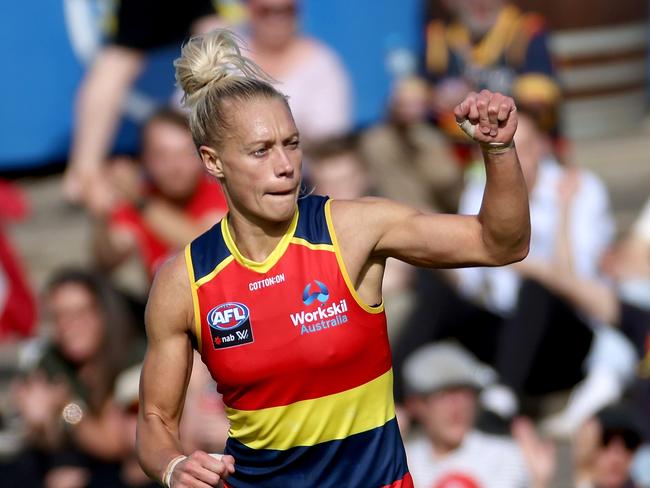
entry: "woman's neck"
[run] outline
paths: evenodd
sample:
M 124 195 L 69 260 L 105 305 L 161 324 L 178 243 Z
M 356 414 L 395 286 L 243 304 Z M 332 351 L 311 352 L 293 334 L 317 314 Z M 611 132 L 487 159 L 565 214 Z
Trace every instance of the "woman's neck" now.
M 227 222 L 229 232 L 239 252 L 246 258 L 256 262 L 262 262 L 267 259 L 287 232 L 291 225 L 292 219 L 281 222 L 257 222 L 235 211 L 231 211 L 228 215 Z

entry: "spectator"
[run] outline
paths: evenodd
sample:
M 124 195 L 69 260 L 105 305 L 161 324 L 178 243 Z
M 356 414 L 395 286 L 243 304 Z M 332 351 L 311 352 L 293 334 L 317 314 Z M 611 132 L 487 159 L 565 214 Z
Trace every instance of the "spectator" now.
M 124 488 L 154 488 L 160 485 L 150 480 L 140 467 L 135 452 L 136 424 L 139 408 L 139 381 L 141 369 L 140 364 L 123 371 L 116 380 L 115 389 L 115 400 L 121 412 L 122 418 L 119 426 L 120 430 L 120 440 L 122 444 L 124 453 L 120 471 L 120 480 Z
M 202 362 L 198 353 L 194 351 L 194 358 L 192 370 L 184 407 L 184 413 L 180 428 L 184 452 L 192 452 L 196 450 L 202 450 L 209 453 L 222 453 L 225 447 L 230 425 L 226 416 L 225 407 L 222 400 L 222 396 L 217 392 L 217 386 L 204 363 Z
M 608 329 L 613 326 L 627 337 L 636 351 L 636 358 L 639 362 L 633 390 L 633 395 L 638 405 L 650 414 L 650 310 L 644 296 L 644 284 L 650 275 L 646 274 L 645 264 L 648 258 L 643 251 L 644 244 L 637 231 L 638 225 L 633 228 L 630 235 L 625 237 L 610 250 L 605 253 L 602 266 L 606 279 L 580 276 L 573 267 L 565 263 L 528 264 L 527 274 L 570 303 L 593 323 L 598 337 L 610 336 L 609 342 L 611 347 L 611 337 L 619 333 Z M 614 367 L 621 370 L 621 360 L 627 362 L 628 352 L 619 350 L 612 350 L 608 347 L 600 348 L 601 354 L 592 354 L 590 364 L 600 363 L 610 370 Z M 552 422 L 560 425 L 568 420 L 570 408 L 562 414 L 551 418 L 547 427 L 552 426 Z M 571 189 L 565 184 L 567 204 L 572 199 L 577 189 L 574 183 Z M 646 422 L 643 426 L 645 440 L 650 442 L 650 425 Z M 580 423 L 585 419 L 580 417 L 568 422 L 573 424 Z M 560 239 L 566 243 L 571 241 L 562 235 Z M 593 410 L 593 399 L 587 399 Z M 561 234 L 567 232 L 565 227 Z
M 383 196 L 423 209 L 453 213 L 457 213 L 462 181 L 461 171 L 447 142 L 426 120 L 429 100 L 429 89 L 424 80 L 417 78 L 406 78 L 397 82 L 391 97 L 388 120 L 368 130 L 361 138 L 361 150 L 376 180 L 377 192 Z
M 227 210 L 225 199 L 218 183 L 206 175 L 195 149 L 185 116 L 170 110 L 163 110 L 152 116 L 143 129 L 141 161 L 147 178 L 143 183 L 141 168 L 127 160 L 117 160 L 112 168 L 113 180 L 117 193 L 121 195 L 121 204 L 110 213 L 97 218 L 94 242 L 97 261 L 106 269 L 113 269 L 131 255 L 137 253 L 149 276 L 153 277 L 158 266 L 172 254 L 179 251 L 187 243 L 213 225 Z
M 62 270 L 51 279 L 45 298 L 47 311 L 52 320 L 52 338 L 34 369 L 15 385 L 14 398 L 15 404 L 25 424 L 30 445 L 34 447 L 33 456 L 42 460 L 40 467 L 47 487 L 106 486 L 113 486 L 117 475 L 117 463 L 123 454 L 119 436 L 121 416 L 114 399 L 113 388 L 115 377 L 131 362 L 140 361 L 144 352 L 144 345 L 132 340 L 134 329 L 126 306 L 106 283 L 96 276 L 83 270 Z
M 609 244 L 614 231 L 607 190 L 596 175 L 584 169 L 561 167 L 551 155 L 550 142 L 530 118 L 521 117 L 516 139 L 523 171 L 529 188 L 532 229 L 530 251 L 527 259 L 518 265 L 497 270 L 473 268 L 459 270 L 460 288 L 465 295 L 483 303 L 493 312 L 505 319 L 498 351 L 497 368 L 503 380 L 517 392 L 524 391 L 542 393 L 568 387 L 582 377 L 582 364 L 592 345 L 593 333 L 590 326 L 566 300 L 552 293 L 536 279 L 534 270 L 557 262 L 561 266 L 571 266 L 580 277 L 597 277 L 600 258 Z M 468 184 L 461 200 L 461 213 L 472 213 L 480 207 L 480 199 L 476 193 L 484 187 L 477 178 Z M 574 185 L 573 194 L 569 199 L 566 187 Z M 571 348 L 564 350 L 562 345 L 571 343 Z
M 328 196 L 335 199 L 355 199 L 375 194 L 375 179 L 371 176 L 368 165 L 360 150 L 359 138 L 355 133 L 345 136 L 327 139 L 308 148 L 310 167 L 309 179 L 316 194 Z M 390 339 L 395 337 L 403 327 L 414 303 L 413 283 L 414 267 L 398 260 L 387 259 L 382 286 L 383 299 L 387 310 L 387 324 Z M 373 176 L 379 176 L 374 171 Z
M 103 164 L 109 153 L 128 91 L 143 69 L 147 53 L 153 49 L 174 43 L 179 43 L 193 30 L 204 30 L 217 25 L 212 0 L 191 0 L 181 3 L 172 0 L 120 1 L 114 18 L 105 24 L 117 26 L 110 40 L 97 54 L 78 91 L 73 138 L 70 157 L 64 180 L 64 192 L 67 198 L 75 202 L 80 202 L 94 212 L 101 212 L 111 205 L 112 195 L 103 172 Z
M 560 296 L 541 281 L 535 271 L 549 269 L 557 262 L 561 266 L 572 266 L 579 277 L 597 277 L 598 261 L 609 244 L 613 230 L 606 189 L 594 174 L 582 169 L 564 169 L 550 156 L 549 141 L 536 127 L 532 120 L 521 114 L 515 140 L 530 195 L 532 231 L 529 256 L 519 264 L 502 268 L 467 268 L 456 271 L 461 295 L 440 279 L 429 279 L 422 291 L 418 304 L 408 323 L 419 325 L 405 330 L 395 348 L 394 357 L 397 370 L 405 356 L 422 342 L 453 336 L 483 360 L 495 365 L 504 384 L 518 395 L 538 395 L 573 387 L 584 378 L 583 366 L 587 364 L 591 375 L 574 398 L 573 412 L 555 433 L 566 435 L 596 409 L 617 398 L 633 370 L 634 354 L 627 341 L 616 332 L 599 329 L 595 334 L 591 324 L 566 297 Z M 483 178 L 474 172 L 461 198 L 461 213 L 473 215 L 480 207 Z M 507 417 L 517 411 L 516 399 L 501 388 L 491 388 L 484 398 L 491 409 Z M 571 199 L 563 197 L 563 187 L 573 185 L 575 192 Z M 608 360 L 608 346 L 616 351 L 616 361 Z
M 216 385 L 196 353 L 181 424 L 181 434 L 184 450 L 189 451 L 200 449 L 210 453 L 223 453 L 229 427 L 221 397 L 216 390 Z M 121 373 L 116 382 L 115 394 L 116 400 L 122 411 L 123 419 L 121 423 L 122 440 L 125 454 L 121 470 L 121 480 L 125 488 L 153 488 L 158 485 L 150 480 L 142 470 L 137 460 L 135 448 L 136 425 L 139 405 L 139 384 L 141 365 L 137 365 Z
M 534 463 L 545 463 L 545 471 L 528 468 L 523 452 L 512 439 L 485 434 L 475 429 L 474 424 L 478 406 L 478 395 L 482 388 L 494 380 L 494 372 L 480 363 L 463 349 L 452 343 L 440 343 L 422 346 L 407 359 L 404 366 L 404 376 L 409 396 L 407 402 L 408 408 L 422 427 L 424 435 L 410 439 L 405 445 L 415 486 L 440 488 L 463 487 L 507 488 L 512 487 L 548 487 L 554 468 L 552 449 L 537 450 L 537 459 L 529 459 Z M 532 443 L 526 443 L 521 447 L 530 448 Z M 530 479 L 528 472 L 538 477 Z
M 491 90 L 511 95 L 517 100 L 518 106 L 535 113 L 537 121 L 547 131 L 556 125 L 556 107 L 560 94 L 558 86 L 553 77 L 553 67 L 547 43 L 548 35 L 543 17 L 533 13 L 523 13 L 516 7 L 503 0 L 441 0 L 451 17 L 450 23 L 436 18 L 429 22 L 426 29 L 426 48 L 425 71 L 435 84 L 434 108 L 441 127 L 457 137 L 461 135 L 457 129 L 451 109 L 470 91 Z
M 603 261 L 604 272 L 618 285 L 618 293 L 626 301 L 646 310 L 650 310 L 650 199 L 648 199 L 628 235 L 623 239 L 608 253 Z
M 630 473 L 633 457 L 641 442 L 640 430 L 635 415 L 634 411 L 622 405 L 612 405 L 601 410 L 593 417 L 583 424 L 574 441 L 573 450 L 575 486 L 579 488 L 635 488 L 634 484 L 630 478 Z
M 338 199 L 353 199 L 375 194 L 375 181 L 370 171 L 366 160 L 359 151 L 359 137 L 355 134 L 350 134 L 345 136 L 330 138 L 319 143 L 306 147 L 306 153 L 310 162 L 309 181 L 312 185 L 315 193 L 321 195 L 325 195 Z
M 352 107 L 350 82 L 344 67 L 336 54 L 327 46 L 321 42 L 300 34 L 298 30 L 298 13 L 300 5 L 299 0 L 247 0 L 250 23 L 247 36 L 250 49 L 250 57 L 267 73 L 279 82 L 279 89 L 288 96 L 290 106 L 303 143 L 315 142 L 320 139 L 345 134 L 351 127 L 351 113 Z

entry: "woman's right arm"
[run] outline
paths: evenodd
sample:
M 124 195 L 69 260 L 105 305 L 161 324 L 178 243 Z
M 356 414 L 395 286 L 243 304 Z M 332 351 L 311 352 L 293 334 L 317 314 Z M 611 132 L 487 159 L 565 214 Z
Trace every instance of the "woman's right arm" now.
M 179 254 L 162 267 L 155 278 L 149 298 L 146 314 L 148 345 L 140 382 L 140 407 L 137 431 L 137 453 L 143 470 L 152 478 L 174 488 L 216 486 L 218 481 L 234 471 L 234 460 L 230 455 L 219 459 L 197 450 L 176 464 L 169 484 L 165 474 L 172 461 L 184 455 L 180 444 L 179 427 L 186 391 L 192 367 L 192 350 L 189 333 L 192 329 L 193 309 L 189 279 L 182 254 Z

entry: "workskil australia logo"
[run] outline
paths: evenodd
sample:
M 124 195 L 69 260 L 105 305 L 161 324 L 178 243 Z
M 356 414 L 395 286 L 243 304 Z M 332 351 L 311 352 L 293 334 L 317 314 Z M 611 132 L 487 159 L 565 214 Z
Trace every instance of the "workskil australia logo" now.
M 347 314 L 348 308 L 346 300 L 342 299 L 327 305 L 330 297 L 329 291 L 325 283 L 318 280 L 314 280 L 305 286 L 302 295 L 302 301 L 304 305 L 309 306 L 316 302 L 319 306 L 314 310 L 303 310 L 289 315 L 294 328 L 300 326 L 300 335 L 308 334 L 339 326 L 348 322 L 348 318 Z
M 309 305 L 317 300 L 322 304 L 326 303 L 329 298 L 329 292 L 326 285 L 320 281 L 314 279 L 314 283 L 308 283 L 303 290 L 303 294 L 302 298 L 305 305 Z M 317 285 L 312 289 L 313 284 Z
M 250 313 L 248 307 L 242 303 L 234 302 L 229 302 L 218 305 L 209 311 L 206 317 L 210 330 L 214 349 L 221 349 L 245 344 L 253 342 L 253 336 L 250 318 Z

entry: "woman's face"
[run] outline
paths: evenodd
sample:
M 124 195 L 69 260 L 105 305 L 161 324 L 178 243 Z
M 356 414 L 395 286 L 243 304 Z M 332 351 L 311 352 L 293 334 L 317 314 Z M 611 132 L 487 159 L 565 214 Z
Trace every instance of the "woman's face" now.
M 155 186 L 164 197 L 174 200 L 185 200 L 192 196 L 195 191 L 203 171 L 201 163 L 197 156 L 191 133 L 185 129 L 165 120 L 155 120 L 149 124 L 144 133 L 143 144 L 143 162 Z
M 294 37 L 297 29 L 297 10 L 298 6 L 296 0 L 249 0 L 248 5 L 250 16 L 251 29 L 253 33 L 256 43 L 266 48 L 275 50 L 285 48 L 291 41 Z
M 301 182 L 302 151 L 299 142 L 299 134 L 291 114 L 284 101 L 274 98 L 261 98 L 244 102 L 230 102 L 231 122 L 232 126 L 218 153 L 214 167 L 207 165 L 210 172 L 221 179 L 231 213 L 240 215 L 257 224 L 286 222 L 293 217 Z
M 65 283 L 60 285 L 50 293 L 48 304 L 54 327 L 54 340 L 66 358 L 76 364 L 82 364 L 88 361 L 97 354 L 101 346 L 104 328 L 103 318 L 98 308 L 93 294 L 83 285 L 76 283 Z

